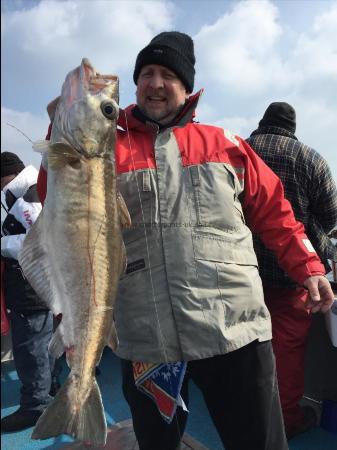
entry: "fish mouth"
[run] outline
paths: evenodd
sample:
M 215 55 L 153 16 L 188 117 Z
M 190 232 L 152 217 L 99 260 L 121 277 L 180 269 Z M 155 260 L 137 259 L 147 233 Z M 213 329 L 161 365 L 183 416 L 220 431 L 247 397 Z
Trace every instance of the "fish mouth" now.
M 93 66 L 87 58 L 83 58 L 81 66 L 82 68 L 83 77 L 86 78 L 86 84 L 88 89 L 90 93 L 94 95 L 102 91 L 109 91 L 109 95 L 116 103 L 118 106 L 119 100 L 119 77 L 115 75 L 110 75 L 102 74 L 96 71 Z

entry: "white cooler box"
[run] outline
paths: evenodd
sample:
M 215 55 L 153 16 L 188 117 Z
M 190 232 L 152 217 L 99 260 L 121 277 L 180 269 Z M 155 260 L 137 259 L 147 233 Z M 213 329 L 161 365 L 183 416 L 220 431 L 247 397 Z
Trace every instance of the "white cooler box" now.
M 331 308 L 325 315 L 327 329 L 333 346 L 337 348 L 337 299 L 335 298 L 334 302 Z

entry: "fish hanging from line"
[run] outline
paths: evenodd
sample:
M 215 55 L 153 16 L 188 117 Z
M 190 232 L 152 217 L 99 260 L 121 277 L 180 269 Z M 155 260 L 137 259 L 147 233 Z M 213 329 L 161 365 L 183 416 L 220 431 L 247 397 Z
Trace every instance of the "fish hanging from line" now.
M 65 351 L 70 373 L 54 399 L 38 420 L 32 435 L 32 439 L 44 439 L 63 434 L 67 434 L 79 440 L 97 444 L 106 444 L 107 428 L 100 391 L 95 378 L 95 369 L 100 360 L 104 346 L 116 348 L 117 341 L 113 318 L 113 309 L 119 279 L 126 266 L 125 249 L 122 238 L 121 227 L 131 225 L 129 213 L 123 199 L 117 190 L 114 157 L 118 111 L 118 80 L 116 76 L 98 74 L 87 59 L 83 59 L 81 65 L 67 75 L 59 99 L 53 103 L 55 110 L 50 141 L 41 141 L 34 146 L 43 153 L 48 166 L 47 194 L 42 212 L 25 239 L 19 261 L 25 275 L 37 293 L 46 303 L 55 315 L 62 314 L 62 319 L 50 343 L 50 353 L 59 358 Z

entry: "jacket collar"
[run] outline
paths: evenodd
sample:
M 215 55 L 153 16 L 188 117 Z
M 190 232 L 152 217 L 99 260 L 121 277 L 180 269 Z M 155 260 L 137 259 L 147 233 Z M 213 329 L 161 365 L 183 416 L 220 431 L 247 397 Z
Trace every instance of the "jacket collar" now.
M 264 127 L 260 127 L 251 133 L 250 137 L 258 135 L 268 134 L 272 134 L 277 135 L 288 137 L 295 140 L 298 140 L 296 136 L 292 133 L 286 129 L 274 126 L 266 126 Z
M 10 183 L 5 186 L 3 191 L 5 195 L 8 190 L 17 198 L 23 197 L 23 196 L 28 190 L 31 186 L 37 183 L 38 171 L 34 166 L 30 165 L 24 168 Z
M 193 122 L 195 115 L 195 110 L 201 96 L 203 92 L 203 88 L 194 94 L 190 96 L 188 100 L 185 104 L 182 110 L 179 114 L 175 119 L 173 123 L 169 124 L 169 127 L 176 126 L 183 126 L 190 122 Z M 148 123 L 156 124 L 157 123 L 149 120 L 147 123 L 145 116 L 144 121 L 134 115 L 133 112 L 137 105 L 133 104 L 124 109 L 120 109 L 119 113 L 118 126 L 125 130 L 129 129 L 134 129 L 143 128 Z

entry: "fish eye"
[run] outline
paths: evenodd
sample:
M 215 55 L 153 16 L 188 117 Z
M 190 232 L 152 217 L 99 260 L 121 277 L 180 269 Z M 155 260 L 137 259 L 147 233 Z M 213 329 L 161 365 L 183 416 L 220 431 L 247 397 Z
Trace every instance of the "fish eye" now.
M 115 105 L 111 101 L 107 100 L 106 100 L 101 103 L 101 110 L 104 116 L 107 118 L 112 120 L 117 118 L 117 113 L 118 115 Z

